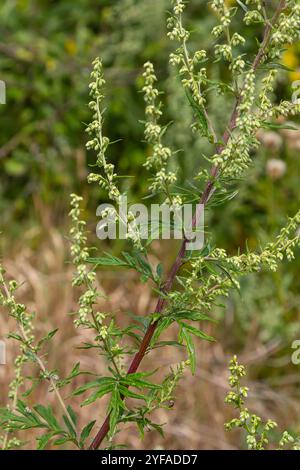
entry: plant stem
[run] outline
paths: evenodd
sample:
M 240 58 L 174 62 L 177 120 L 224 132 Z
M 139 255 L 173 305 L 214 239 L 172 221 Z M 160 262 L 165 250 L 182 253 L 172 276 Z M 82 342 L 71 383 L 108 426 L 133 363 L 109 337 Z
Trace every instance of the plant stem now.
M 69 421 L 71 426 L 74 431 L 77 437 L 77 431 L 72 419 L 70 415 L 59 391 L 52 377 L 48 373 L 46 367 L 41 359 L 35 351 L 35 350 L 30 344 L 30 342 L 22 323 L 17 321 L 18 327 L 19 325 L 21 335 L 23 338 L 24 343 L 34 356 L 38 364 L 40 369 L 45 375 L 49 381 L 53 390 L 62 409 Z M 2 284 L 6 295 L 8 299 L 12 298 L 8 288 L 2 275 L 0 277 L 1 284 Z M 15 392 L 13 403 L 13 411 L 16 407 L 17 401 L 17 391 Z M 5 438 L 5 445 L 7 441 L 7 437 Z
M 54 380 L 51 376 L 51 374 L 49 375 L 45 366 L 42 360 L 41 359 L 34 351 L 30 346 L 28 346 L 31 351 L 34 355 L 37 362 L 41 370 L 45 375 L 49 381 L 58 401 L 62 409 L 69 421 L 72 428 L 75 433 L 77 439 L 77 430 L 71 416 L 57 387 Z M 22 325 L 21 324 L 21 329 L 24 339 L 27 343 L 29 345 L 28 339 L 25 331 Z
M 278 19 L 280 14 L 286 6 L 286 0 L 281 0 L 275 13 L 270 22 L 266 25 L 261 46 L 256 56 L 251 68 L 255 71 L 261 63 L 270 42 L 272 30 Z M 158 324 L 157 321 L 149 325 L 141 343 L 138 351 L 135 355 L 129 367 L 127 374 L 135 373 L 144 357 L 152 338 Z M 213 166 L 211 170 L 211 177 L 204 188 L 197 211 L 193 217 L 192 224 L 192 228 L 195 228 L 197 217 L 201 214 L 202 208 L 209 200 L 215 190 L 215 181 L 218 176 L 218 166 Z M 173 285 L 176 276 L 183 262 L 186 251 L 187 240 L 185 238 L 168 276 L 164 289 L 164 294 L 169 293 Z M 229 141 L 231 134 L 235 128 L 239 113 L 238 109 L 241 101 L 241 92 L 236 100 L 229 122 L 229 124 L 223 135 L 222 144 L 216 146 L 217 153 L 220 154 Z M 90 450 L 97 450 L 109 431 L 109 425 L 110 415 L 108 415 L 102 425 L 100 429 L 90 445 Z M 167 300 L 161 297 L 158 300 L 155 313 L 160 313 L 164 310 Z

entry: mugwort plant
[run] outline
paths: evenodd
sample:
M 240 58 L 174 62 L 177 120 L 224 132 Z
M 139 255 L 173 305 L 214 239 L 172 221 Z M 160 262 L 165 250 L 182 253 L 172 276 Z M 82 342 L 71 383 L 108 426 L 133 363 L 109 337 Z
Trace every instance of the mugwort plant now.
M 74 446 L 81 449 L 97 449 L 101 446 L 113 447 L 115 434 L 123 423 L 135 423 L 142 437 L 146 428 L 162 432 L 162 425 L 152 420 L 153 412 L 160 408 L 169 408 L 174 405 L 176 385 L 189 367 L 193 375 L 196 370 L 195 340 L 214 341 L 205 331 L 206 323 L 214 320 L 212 308 L 233 289 L 239 289 L 242 276 L 262 270 L 275 271 L 285 256 L 290 261 L 299 244 L 300 211 L 287 221 L 275 240 L 254 251 L 247 249 L 233 255 L 226 252 L 222 246 L 212 246 L 208 236 L 202 249 L 190 250 L 187 237 L 183 238 L 179 251 L 169 272 L 165 274 L 162 262 L 154 267 L 150 260 L 152 240 L 150 235 L 145 238 L 135 212 L 126 214 L 128 249 L 118 256 L 106 252 L 97 257 L 89 247 L 81 207 L 82 197 L 71 194 L 71 255 L 74 266 L 73 287 L 79 290 L 78 308 L 74 315 L 75 327 L 91 330 L 93 341 L 84 345 L 85 349 L 105 357 L 107 362 L 107 375 L 91 375 L 90 371 L 83 371 L 76 363 L 68 377 L 62 378 L 56 370 L 49 370 L 43 354 L 48 342 L 54 340 L 57 329 L 38 339 L 34 327 L 34 314 L 16 300 L 17 281 L 6 279 L 5 270 L 1 267 L 1 303 L 16 322 L 16 329 L 8 335 L 19 343 L 20 351 L 15 361 L 15 378 L 11 384 L 7 406 L 0 410 L 1 442 L 3 450 L 22 445 L 22 431 L 30 429 L 40 430 L 37 440 L 38 449 L 52 446 Z M 194 115 L 194 123 L 186 131 L 198 134 L 208 142 L 212 151 L 207 155 L 194 176 L 196 189 L 192 192 L 178 187 L 179 168 L 175 168 L 174 154 L 179 150 L 168 147 L 166 135 L 173 128 L 165 125 L 157 77 L 152 62 L 144 64 L 142 93 L 145 101 L 144 138 L 149 150 L 143 166 L 150 174 L 149 195 L 158 197 L 160 203 L 175 209 L 196 200 L 197 206 L 190 219 L 190 230 L 195 229 L 204 211 L 212 211 L 214 201 L 225 203 L 234 197 L 241 178 L 245 178 L 258 146 L 257 131 L 279 126 L 277 118 L 299 115 L 300 105 L 297 101 L 272 102 L 283 49 L 299 39 L 300 23 L 300 4 L 295 0 L 272 2 L 253 0 L 238 1 L 232 6 L 225 0 L 215 0 L 207 2 L 214 20 L 210 50 L 192 50 L 189 40 L 191 33 L 185 26 L 185 9 L 189 7 L 188 2 L 173 0 L 167 23 L 169 40 L 174 44 L 170 58 Z M 97 288 L 97 268 L 103 266 L 137 271 L 141 281 L 151 283 L 157 298 L 156 308 L 148 316 L 122 328 L 116 315 L 99 309 L 99 299 L 104 293 Z M 113 205 L 118 205 L 121 197 L 126 197 L 121 178 L 114 164 L 109 161 L 110 139 L 105 135 L 104 108 L 105 79 L 101 58 L 93 62 L 90 87 L 90 107 L 92 118 L 86 129 L 89 136 L 86 148 L 96 154 L 94 170 L 88 177 L 89 183 L 96 183 L 106 194 Z M 230 367 L 231 373 L 230 384 L 234 389 L 226 400 L 237 407 L 241 416 L 227 427 L 241 427 L 246 430 L 248 446 L 253 449 L 266 447 L 268 432 L 276 425 L 270 421 L 264 424 L 242 406 L 247 390 L 240 387 L 240 379 L 245 373 L 234 358 Z M 140 372 L 139 368 L 146 354 L 150 355 L 153 349 L 167 347 L 161 336 L 173 324 L 177 325 L 178 337 L 173 343 L 186 349 L 186 359 L 175 367 L 158 384 L 153 370 Z M 107 416 L 102 424 L 96 419 L 87 423 L 83 429 L 78 427 L 78 412 L 72 405 L 72 397 L 82 397 L 82 407 L 94 403 L 100 410 L 102 397 L 108 397 Z M 223 133 L 218 131 L 211 116 L 209 104 L 211 93 L 224 95 L 233 108 L 231 114 L 224 117 Z M 30 390 L 43 382 L 49 383 L 49 393 L 55 394 L 61 412 L 55 413 L 51 407 L 40 404 L 29 405 Z M 247 39 L 233 25 L 235 17 L 240 17 L 246 27 L 260 26 L 260 37 Z M 225 83 L 210 76 L 210 64 L 215 62 L 228 69 L 228 79 Z M 98 215 L 105 216 L 119 225 L 125 224 L 122 213 L 104 207 Z M 253 58 L 249 52 L 247 41 L 257 41 L 257 52 Z M 83 386 L 74 386 L 74 379 L 83 374 L 87 377 Z M 72 386 L 72 395 L 66 401 L 63 391 L 66 386 Z M 23 374 L 29 363 L 36 372 L 29 377 Z M 280 441 L 279 448 L 292 440 L 286 433 Z M 29 389 L 26 385 L 29 379 L 33 383 Z
M 231 390 L 227 395 L 224 402 L 233 406 L 239 413 L 239 417 L 233 419 L 229 422 L 224 424 L 227 431 L 235 429 L 242 429 L 246 435 L 246 443 L 249 450 L 265 450 L 272 447 L 273 430 L 277 428 L 277 423 L 269 418 L 265 423 L 259 416 L 251 413 L 244 405 L 249 393 L 248 387 L 242 386 L 241 381 L 246 375 L 246 371 L 244 366 L 239 364 L 235 355 L 229 365 L 230 376 L 229 377 L 229 383 Z M 300 439 L 292 436 L 288 431 L 284 431 L 280 437 L 276 448 L 279 450 L 287 449 L 300 450 Z

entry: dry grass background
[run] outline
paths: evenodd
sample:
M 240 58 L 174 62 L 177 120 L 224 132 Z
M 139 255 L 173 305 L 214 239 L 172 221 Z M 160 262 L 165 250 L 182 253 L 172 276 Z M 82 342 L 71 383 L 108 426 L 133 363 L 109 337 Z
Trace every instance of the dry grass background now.
M 167 449 L 235 449 L 243 447 L 242 438 L 238 433 L 227 434 L 224 430 L 224 422 L 233 417 L 233 412 L 224 402 L 227 387 L 227 366 L 230 356 L 235 352 L 231 348 L 232 312 L 225 310 L 223 319 L 218 325 L 206 330 L 218 340 L 213 344 L 201 341 L 197 343 L 198 369 L 194 377 L 187 371 L 177 390 L 175 403 L 173 409 L 160 411 L 156 417 L 158 422 L 165 423 L 165 440 L 153 431 L 146 433 L 144 441 L 140 440 L 137 430 L 133 425 L 122 426 L 115 443 L 125 443 L 129 448 L 142 449 L 162 448 Z M 80 361 L 82 370 L 92 370 L 100 374 L 105 373 L 106 363 L 92 351 L 79 350 L 78 346 L 88 338 L 89 332 L 74 329 L 72 317 L 67 313 L 75 310 L 78 293 L 71 288 L 72 266 L 66 262 L 69 258 L 68 243 L 65 236 L 67 229 L 60 232 L 51 228 L 38 249 L 14 247 L 14 253 L 8 253 L 3 262 L 9 276 L 24 282 L 19 291 L 19 300 L 27 305 L 29 310 L 36 312 L 37 337 L 59 326 L 59 331 L 50 345 L 46 359 L 50 368 L 57 368 L 61 378 L 69 373 L 75 362 Z M 276 419 L 281 428 L 297 427 L 299 420 L 299 399 L 298 392 L 299 378 L 294 370 L 272 384 L 259 378 L 256 369 L 267 361 L 269 366 L 282 367 L 290 363 L 290 356 L 282 357 L 279 365 L 274 358 L 276 352 L 281 346 L 279 340 L 262 346 L 254 336 L 243 340 L 244 348 L 239 354 L 240 361 L 246 364 L 250 373 L 246 384 L 252 389 L 248 406 L 263 417 Z M 120 324 L 128 322 L 127 311 L 140 315 L 146 315 L 154 310 L 155 298 L 149 286 L 141 285 L 133 273 L 129 275 L 123 271 L 99 273 L 99 287 L 105 291 L 108 297 L 99 301 L 99 308 L 114 311 Z M 154 351 L 143 360 L 142 369 L 152 369 L 158 367 L 158 375 L 165 373 L 170 367 L 184 358 L 178 348 L 166 347 Z M 13 379 L 13 359 L 17 352 L 13 339 L 7 342 L 8 366 L 0 366 L 1 405 L 5 405 L 9 382 Z M 74 407 L 80 411 L 80 422 L 82 426 L 90 419 L 97 419 L 99 424 L 104 417 L 106 404 L 104 400 L 80 410 L 77 402 Z M 55 398 L 43 384 L 32 395 L 31 402 L 50 403 L 56 408 Z M 12 320 L 7 317 L 6 312 L 0 311 L 0 332 L 2 336 L 14 328 Z M 25 448 L 33 448 L 32 430 L 24 437 L 30 441 Z M 81 375 L 76 381 L 77 386 L 88 379 Z M 175 338 L 176 331 L 171 329 L 168 333 L 168 339 Z M 63 394 L 67 397 L 68 391 L 63 389 Z

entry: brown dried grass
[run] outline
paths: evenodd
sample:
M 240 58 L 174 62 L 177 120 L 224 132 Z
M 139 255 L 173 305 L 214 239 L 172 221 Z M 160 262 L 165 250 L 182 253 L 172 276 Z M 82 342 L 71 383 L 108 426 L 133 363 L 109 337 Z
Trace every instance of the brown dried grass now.
M 198 367 L 195 377 L 187 372 L 177 389 L 175 405 L 171 411 L 162 410 L 156 414 L 157 422 L 166 423 L 164 440 L 155 432 L 146 433 L 145 439 L 141 441 L 134 425 L 123 426 L 116 440 L 134 449 L 236 449 L 242 447 L 240 433 L 227 434 L 224 430 L 224 422 L 234 416 L 232 410 L 223 403 L 227 388 L 227 363 L 233 352 L 230 347 L 231 327 L 230 312 L 225 312 L 224 320 L 218 327 L 210 327 L 209 333 L 213 334 L 217 340 L 213 345 L 202 341 L 197 343 Z M 68 258 L 68 243 L 60 232 L 50 229 L 46 238 L 39 246 L 38 250 L 15 247 L 13 253 L 8 253 L 3 261 L 9 277 L 25 282 L 19 290 L 19 300 L 27 305 L 29 310 L 36 312 L 36 334 L 39 336 L 59 326 L 59 332 L 50 346 L 46 359 L 50 368 L 57 368 L 61 377 L 68 374 L 75 362 L 80 362 L 82 370 L 91 370 L 100 374 L 105 373 L 106 365 L 101 358 L 92 351 L 78 350 L 78 345 L 88 339 L 89 332 L 74 329 L 72 318 L 68 313 L 76 309 L 76 299 L 77 295 L 71 287 L 72 265 L 65 263 Z M 251 374 L 247 384 L 251 390 L 251 398 L 249 402 L 253 410 L 266 418 L 273 418 L 283 427 L 288 427 L 299 422 L 298 392 L 299 378 L 291 374 L 284 377 L 271 388 L 267 381 L 261 380 L 254 374 L 257 366 L 271 359 L 280 346 L 277 341 L 263 347 L 255 338 L 245 338 L 243 350 L 239 354 L 240 361 L 249 366 Z M 112 273 L 102 272 L 99 278 L 99 286 L 109 297 L 99 300 L 99 308 L 113 311 L 122 325 L 130 320 L 125 312 L 130 311 L 138 315 L 146 315 L 154 309 L 155 299 L 148 285 L 141 285 L 135 275 L 121 271 Z M 182 353 L 172 346 L 153 351 L 146 357 L 142 365 L 143 370 L 158 368 L 158 375 L 162 376 L 173 365 L 183 359 Z M 17 352 L 14 341 L 10 339 L 7 343 L 8 351 L 8 366 L 0 366 L 1 405 L 5 405 L 9 382 L 13 379 L 13 360 Z M 99 425 L 105 414 L 105 400 L 81 409 L 72 399 L 72 405 L 80 411 L 80 423 L 82 427 L 89 420 L 97 418 Z M 55 398 L 43 384 L 30 397 L 31 402 L 50 403 L 57 409 Z M 1 311 L 0 320 L 0 331 L 3 336 L 15 327 L 12 320 L 8 318 L 6 312 Z M 30 430 L 22 439 L 31 441 L 25 448 L 33 448 L 32 434 Z M 169 339 L 176 338 L 176 328 L 171 328 L 168 332 Z M 77 387 L 87 379 L 81 375 L 76 381 Z M 286 356 L 287 363 L 291 360 Z

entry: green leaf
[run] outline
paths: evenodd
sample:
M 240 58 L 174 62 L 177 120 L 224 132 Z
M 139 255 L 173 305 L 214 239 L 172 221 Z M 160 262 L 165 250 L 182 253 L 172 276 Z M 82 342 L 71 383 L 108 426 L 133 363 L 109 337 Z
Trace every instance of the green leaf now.
M 224 272 L 226 276 L 230 281 L 231 282 L 233 287 L 241 296 L 240 291 L 233 279 L 231 275 L 228 271 L 228 270 L 224 268 L 224 267 L 219 264 L 216 265 Z
M 151 345 L 154 345 L 164 330 L 165 330 L 174 322 L 173 318 L 169 317 L 162 317 L 157 326 L 155 332 L 151 341 Z
M 206 334 L 202 331 L 194 327 L 183 322 L 179 323 L 184 327 L 184 329 L 193 334 L 193 335 L 205 340 L 212 342 L 216 340 L 212 337 Z
M 187 330 L 182 326 L 180 331 L 179 336 L 182 341 L 183 339 L 185 343 L 187 348 L 191 371 L 193 375 L 195 374 L 196 366 L 196 360 L 195 347 L 191 336 Z
M 123 256 L 126 260 L 128 265 L 131 266 L 135 266 L 135 260 L 128 252 L 124 252 L 123 250 L 122 254 Z
M 122 252 L 124 259 L 119 258 L 108 253 L 105 253 L 105 257 L 93 258 L 88 258 L 88 262 L 94 264 L 98 266 L 106 266 L 127 267 L 133 269 L 137 271 L 142 274 L 142 281 L 144 282 L 153 277 L 152 269 L 149 263 L 145 257 L 140 254 L 137 250 L 134 250 L 132 255 L 126 252 Z
M 10 333 L 6 336 L 10 339 L 14 339 L 23 343 L 23 338 L 18 334 L 14 333 Z
M 186 309 L 186 310 L 175 311 L 172 315 L 174 319 L 183 319 L 195 321 L 207 321 L 215 323 L 217 321 L 216 320 L 196 310 L 190 310 Z
M 210 272 L 215 275 L 218 275 L 219 274 L 218 271 L 211 263 L 207 262 L 206 261 L 205 266 L 209 272 Z
M 163 430 L 162 425 L 156 423 L 150 422 L 148 425 L 154 429 L 160 434 L 162 438 L 164 438 L 164 434 Z
M 281 124 L 269 122 L 266 121 L 262 123 L 262 127 L 270 129 L 282 129 L 293 130 L 298 131 L 299 129 L 298 127 L 291 125 L 285 124 Z
M 17 401 L 16 412 L 12 412 L 8 410 L 7 411 L 6 417 L 10 422 L 14 423 L 16 429 L 21 427 L 22 429 L 39 428 L 46 428 L 47 424 L 43 421 L 40 418 L 35 412 L 34 410 L 29 410 L 24 402 L 20 400 Z M 1 414 L 5 420 L 5 415 Z
M 63 419 L 69 433 L 71 437 L 76 438 L 76 434 L 75 430 L 74 430 L 71 422 L 70 421 L 69 417 L 65 415 L 63 415 Z
M 245 12 L 248 12 L 248 8 L 247 7 L 241 0 L 237 0 L 237 2 Z
M 152 347 L 154 348 L 158 348 L 168 346 L 173 346 L 177 347 L 182 348 L 182 344 L 178 343 L 178 341 L 159 341 Z
M 138 420 L 136 422 L 139 432 L 141 439 L 143 440 L 145 435 L 144 430 L 145 426 L 143 422 L 144 421 Z
M 37 378 L 28 376 L 27 378 L 29 381 L 30 379 L 32 383 L 31 385 L 26 391 L 22 393 L 22 397 L 25 398 L 27 398 L 37 386 L 41 383 L 42 379 L 43 378 Z
M 60 388 L 72 382 L 72 380 L 76 377 L 80 375 L 96 375 L 89 372 L 84 371 L 80 371 L 80 362 L 76 363 L 69 375 L 64 379 L 57 382 L 57 386 Z
M 113 389 L 111 399 L 110 401 L 108 410 L 110 417 L 110 424 L 109 437 L 111 437 L 114 435 L 119 419 L 121 411 L 124 407 L 125 406 L 122 399 L 121 398 L 120 393 L 118 387 L 115 386 L 114 391 Z
M 111 377 L 102 377 L 94 381 L 89 382 L 80 387 L 73 392 L 72 395 L 77 396 L 82 394 L 86 391 L 92 388 L 99 388 L 102 386 L 114 385 L 115 379 Z
M 96 264 L 98 266 L 112 266 L 125 267 L 129 264 L 125 261 L 108 253 L 105 253 L 106 256 L 104 257 L 92 258 L 88 258 L 88 262 L 92 264 Z
M 137 262 L 141 267 L 144 274 L 147 275 L 152 276 L 152 269 L 148 261 L 137 251 L 135 251 L 134 254 L 135 258 Z
M 123 396 L 129 398 L 133 398 L 141 400 L 146 400 L 146 398 L 141 394 L 139 394 L 130 390 L 125 386 L 120 385 L 119 387 L 119 391 L 122 395 Z
M 283 64 L 279 63 L 268 63 L 263 67 L 261 68 L 274 69 L 281 69 L 285 71 L 292 72 L 296 71 L 295 70 L 295 69 L 289 67 Z
M 70 440 L 69 436 L 66 436 L 55 440 L 54 442 L 53 440 L 53 445 L 58 446 L 60 446 L 66 443 L 67 442 L 71 441 Z
M 160 263 L 157 265 L 156 272 L 158 277 L 161 278 L 162 278 L 163 272 L 163 267 L 162 263 Z
M 61 429 L 53 413 L 51 406 L 46 407 L 38 404 L 33 407 L 34 410 L 46 421 L 50 428 L 56 431 L 61 431 Z
M 71 418 L 74 425 L 76 426 L 77 424 L 77 416 L 75 412 L 71 406 L 69 405 L 68 404 L 67 409 L 69 414 Z
M 72 370 L 70 374 L 70 377 L 75 377 L 79 375 L 80 371 L 80 362 L 79 362 L 77 363 L 76 363 Z
M 38 438 L 37 439 L 38 443 L 37 448 L 37 450 L 44 450 L 47 445 L 53 438 L 53 437 L 57 434 L 52 432 L 50 433 L 44 434 L 44 435 Z
M 92 403 L 101 398 L 107 394 L 111 393 L 111 392 L 113 389 L 113 384 L 109 384 L 111 385 L 103 386 L 98 390 L 92 394 L 89 398 L 85 400 L 81 403 L 81 407 L 86 406 Z
M 160 386 L 144 380 L 140 378 L 137 374 L 131 374 L 122 379 L 122 384 L 126 384 L 126 385 L 142 389 L 142 388 L 151 389 L 159 389 L 162 387 Z
M 206 257 L 210 254 L 211 250 L 211 248 L 210 244 L 207 244 L 202 250 L 200 253 L 201 258 L 202 257 Z
M 39 348 L 46 342 L 51 340 L 55 335 L 57 333 L 58 329 L 56 329 L 50 332 L 45 336 L 38 342 L 38 348 Z
M 89 422 L 83 429 L 80 436 L 80 444 L 83 445 L 84 445 L 85 441 L 89 436 L 96 422 L 96 420 L 92 420 L 94 421 Z
M 198 119 L 198 123 L 200 127 L 202 134 L 207 137 L 209 136 L 208 127 L 208 125 L 205 114 L 202 108 L 196 103 L 189 90 L 185 89 L 188 100 L 195 114 Z
M 146 283 L 148 281 L 149 277 L 149 275 L 147 275 L 143 274 L 140 278 L 140 280 L 142 283 Z
M 63 415 L 63 419 L 66 426 L 69 432 L 71 438 L 77 438 L 76 432 L 77 420 L 77 416 L 75 412 L 70 405 L 67 408 L 69 415 Z

